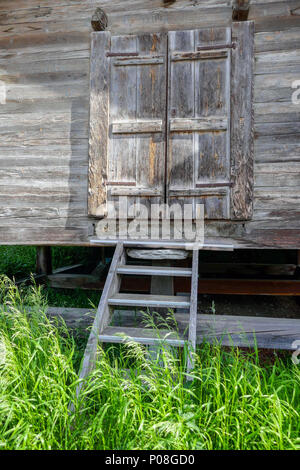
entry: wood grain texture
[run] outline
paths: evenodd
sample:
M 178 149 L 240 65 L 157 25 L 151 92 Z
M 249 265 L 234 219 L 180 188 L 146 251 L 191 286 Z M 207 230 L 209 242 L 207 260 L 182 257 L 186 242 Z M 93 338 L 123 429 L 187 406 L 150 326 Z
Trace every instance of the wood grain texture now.
M 107 162 L 108 140 L 109 110 L 109 88 L 110 84 L 109 80 L 110 76 L 109 64 L 109 60 L 106 56 L 105 52 L 110 50 L 110 33 L 106 32 L 92 33 L 91 53 L 90 84 L 90 129 L 89 152 L 89 190 L 88 205 L 89 215 L 103 217 L 106 213 L 106 193 L 105 182 L 107 179 Z
M 199 255 L 199 251 L 194 249 L 192 260 L 192 267 L 191 290 L 190 304 L 189 321 L 189 330 L 188 334 L 189 348 L 189 352 L 187 368 L 188 372 L 192 370 L 194 366 L 194 356 L 193 356 L 196 351 L 197 324 L 198 295 L 198 277 Z
M 254 40 L 254 22 L 241 22 L 239 23 L 233 23 L 232 30 L 233 39 L 236 43 L 236 48 L 232 50 L 231 89 L 231 176 L 232 180 L 231 201 L 231 215 L 233 219 L 244 220 L 252 218 L 253 212 L 253 192 L 254 150 L 253 146 L 254 136 L 253 101 Z
M 134 119 L 138 122 L 145 122 L 145 126 L 137 127 L 135 132 L 129 135 L 124 133 L 111 139 L 110 157 L 111 178 L 126 182 L 132 180 L 136 181 L 136 185 L 139 192 L 130 199 L 130 203 L 141 203 L 148 207 L 152 204 L 158 204 L 163 202 L 164 188 L 164 165 L 165 143 L 166 67 L 167 39 L 165 34 L 143 34 L 135 36 L 118 37 L 114 38 L 114 51 L 132 51 L 138 53 L 139 57 L 130 60 L 120 59 L 121 65 L 113 69 L 114 79 L 114 87 L 111 91 L 111 99 L 112 103 L 111 116 L 112 122 L 122 120 L 126 121 Z M 125 94 L 121 97 L 120 90 L 126 90 Z
M 224 346 L 254 347 L 271 349 L 288 350 L 293 351 L 293 342 L 300 337 L 300 319 L 294 319 L 274 318 L 259 316 L 208 315 L 199 313 L 197 316 L 197 344 L 201 344 L 204 341 L 214 343 L 218 341 Z M 94 313 L 86 309 L 66 308 L 48 307 L 47 314 L 50 319 L 57 319 L 62 318 L 69 328 L 87 328 L 91 324 Z M 137 332 L 134 327 L 140 319 L 137 313 L 123 312 L 122 314 L 126 319 L 126 324 L 133 326 L 129 331 L 132 335 Z M 175 318 L 178 323 L 180 334 L 184 334 L 188 323 L 188 316 L 185 314 L 176 313 Z M 114 324 L 118 325 L 119 314 L 114 319 Z M 117 330 L 108 330 L 113 334 Z
M 169 75 L 168 118 L 170 122 L 168 137 L 168 157 L 167 166 L 168 170 L 167 191 L 170 202 L 193 205 L 193 216 L 196 217 L 196 204 L 203 204 L 205 209 L 205 218 L 210 219 L 227 219 L 229 215 L 229 190 L 228 186 L 230 182 L 230 139 L 229 133 L 230 125 L 230 49 L 220 50 L 208 49 L 221 45 L 231 46 L 231 28 L 211 28 L 191 31 L 175 31 L 169 33 Z M 224 188 L 219 190 L 218 186 L 220 182 L 225 183 Z M 213 191 L 208 187 L 213 183 L 217 183 Z M 198 48 L 208 48 L 207 52 L 203 50 L 197 52 Z M 201 191 L 196 189 L 200 183 L 202 187 Z
M 89 106 L 89 73 L 91 18 L 96 7 L 104 8 L 108 16 L 108 27 L 113 35 L 151 31 L 162 31 L 231 25 L 232 8 L 227 1 L 205 0 L 198 1 L 180 0 L 165 8 L 160 0 L 87 0 L 84 4 L 79 0 L 43 0 L 43 8 L 39 0 L 0 0 L 0 79 L 6 88 L 6 103 L 0 106 L 1 125 L 0 166 L 3 171 L 0 176 L 0 199 L 1 209 L 0 244 L 53 244 L 89 245 L 89 237 L 94 235 L 93 220 L 87 216 L 88 120 Z M 300 110 L 291 102 L 288 82 L 298 78 L 300 71 L 300 28 L 299 1 L 286 1 L 252 0 L 249 15 L 255 23 L 255 100 L 254 104 L 255 122 L 255 164 L 269 163 L 270 171 L 266 172 L 266 167 L 258 167 L 252 220 L 246 222 L 206 221 L 206 239 L 221 237 L 238 248 L 300 248 L 299 219 L 299 192 L 297 188 L 297 166 L 292 164 L 300 161 L 299 134 L 296 130 Z M 285 162 L 289 163 L 289 172 L 281 175 Z M 58 167 L 62 169 L 58 178 Z

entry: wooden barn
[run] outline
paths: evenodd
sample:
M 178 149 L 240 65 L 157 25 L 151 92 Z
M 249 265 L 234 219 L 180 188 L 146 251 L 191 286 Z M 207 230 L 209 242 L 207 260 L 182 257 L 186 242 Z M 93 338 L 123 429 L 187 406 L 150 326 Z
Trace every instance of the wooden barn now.
M 300 86 L 300 0 L 0 0 L 0 133 L 0 244 L 38 245 L 38 265 L 42 275 L 48 274 L 53 285 L 103 287 L 93 275 L 81 276 L 71 271 L 52 274 L 49 256 L 51 246 L 116 246 L 90 339 L 85 367 L 89 369 L 99 333 L 103 341 L 116 339 L 114 328 L 108 327 L 111 310 L 115 305 L 190 309 L 189 338 L 193 345 L 197 338 L 230 331 L 236 344 L 245 345 L 250 339 L 240 339 L 236 319 L 222 317 L 214 331 L 208 316 L 197 314 L 197 293 L 216 293 L 300 295 L 299 281 L 289 274 L 297 272 L 297 253 L 300 248 Z M 206 276 L 198 282 L 199 250 L 194 250 L 187 260 L 169 262 L 170 257 L 184 258 L 184 240 L 135 240 L 109 239 L 101 233 L 101 222 L 107 218 L 110 204 L 116 204 L 120 197 L 127 197 L 131 204 L 146 206 L 175 203 L 192 205 L 191 220 L 195 219 L 198 205 L 204 208 L 204 250 L 223 251 L 251 251 L 253 260 L 249 278 L 216 280 Z M 299 320 L 245 319 L 242 327 L 249 333 L 256 331 L 261 346 L 291 348 L 294 340 L 300 339 Z M 289 265 L 269 267 L 260 263 L 260 250 L 292 250 L 296 258 Z M 150 297 L 135 276 L 153 276 Z M 126 251 L 130 248 L 132 256 L 154 260 L 126 264 Z M 175 296 L 172 276 L 181 280 L 177 292 L 191 291 L 191 296 Z M 128 328 L 132 336 L 147 342 L 141 332 Z M 216 272 L 223 274 L 230 268 L 215 262 Z M 130 275 L 120 292 L 121 274 Z M 253 277 L 252 269 L 264 273 L 260 279 Z M 126 289 L 140 290 L 140 294 L 125 294 Z M 276 274 L 270 281 L 266 274 Z M 214 272 L 211 265 L 206 272 Z M 174 339 L 175 345 L 183 339 Z

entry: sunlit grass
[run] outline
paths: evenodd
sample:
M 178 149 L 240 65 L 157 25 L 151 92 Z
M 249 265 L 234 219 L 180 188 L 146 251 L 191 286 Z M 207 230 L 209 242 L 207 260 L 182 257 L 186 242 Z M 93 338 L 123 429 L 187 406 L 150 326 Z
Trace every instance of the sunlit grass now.
M 198 351 L 192 382 L 185 381 L 185 358 L 166 347 L 158 362 L 146 354 L 143 347 L 131 341 L 117 350 L 113 348 L 99 349 L 99 360 L 96 370 L 84 388 L 79 402 L 74 401 L 74 394 L 78 379 L 77 371 L 84 347 L 84 342 L 76 343 L 64 325 L 51 322 L 46 318 L 46 303 L 42 291 L 34 286 L 22 293 L 4 276 L 0 283 L 0 432 L 0 448 L 5 449 L 252 449 L 300 449 L 299 390 L 300 367 L 294 365 L 290 359 L 284 361 L 277 358 L 270 364 L 260 365 L 257 353 L 246 353 L 238 349 L 227 350 L 206 344 Z M 69 413 L 69 402 L 75 402 L 76 413 Z M 136 364 L 128 373 L 123 372 L 132 363 Z M 32 306 L 29 314 L 24 305 Z

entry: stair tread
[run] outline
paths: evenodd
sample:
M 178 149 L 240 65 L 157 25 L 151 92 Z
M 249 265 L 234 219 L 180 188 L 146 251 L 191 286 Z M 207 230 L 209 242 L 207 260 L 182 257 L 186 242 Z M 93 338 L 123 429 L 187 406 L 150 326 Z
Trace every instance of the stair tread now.
M 132 265 L 120 265 L 116 271 L 120 274 L 130 274 L 145 275 L 168 276 L 177 276 L 190 277 L 192 273 L 191 268 L 179 267 L 154 266 Z
M 162 341 L 175 346 L 183 346 L 185 342 L 184 338 L 179 336 L 177 332 L 165 329 L 158 330 L 158 329 L 143 328 L 127 327 L 119 326 L 115 327 L 111 326 L 107 326 L 104 330 L 99 336 L 99 341 L 104 342 L 112 342 L 119 343 L 126 342 L 126 338 L 122 337 L 122 334 L 129 337 L 135 341 L 144 344 L 154 344 Z
M 108 305 L 138 306 L 151 307 L 160 307 L 181 308 L 185 308 L 190 306 L 190 296 L 180 296 L 158 295 L 131 294 L 119 293 L 116 294 L 108 300 Z

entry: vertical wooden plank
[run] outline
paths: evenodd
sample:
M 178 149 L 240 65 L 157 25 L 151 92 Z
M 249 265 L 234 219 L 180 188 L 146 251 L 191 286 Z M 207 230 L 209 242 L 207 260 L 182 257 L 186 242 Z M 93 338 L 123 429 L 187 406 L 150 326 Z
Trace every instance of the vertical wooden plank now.
M 137 136 L 137 183 L 140 188 L 152 188 L 160 191 L 160 196 L 148 198 L 141 197 L 140 202 L 149 207 L 152 203 L 157 204 L 164 203 L 165 166 L 165 148 L 166 108 L 167 36 L 165 33 L 159 34 L 147 34 L 138 36 L 138 49 L 141 56 L 162 56 L 164 60 L 163 64 L 141 65 L 137 67 L 137 82 L 136 86 L 139 91 L 137 95 L 137 119 L 153 120 L 160 119 L 162 122 L 162 132 L 157 133 L 141 134 Z
M 44 275 L 52 274 L 52 251 L 50 246 L 38 246 L 36 250 L 36 270 L 37 274 L 46 274 Z
M 194 31 L 171 31 L 168 35 L 168 109 L 168 121 L 173 118 L 189 118 L 194 115 L 195 100 L 194 71 L 194 61 L 184 61 L 172 62 L 171 58 L 173 51 L 189 52 L 195 50 L 194 35 Z M 183 195 L 175 200 L 169 196 L 169 190 L 178 189 L 192 189 L 194 186 L 194 134 L 185 132 L 170 132 L 168 124 L 167 146 L 168 144 L 167 159 L 167 196 L 171 204 L 175 202 L 181 205 L 194 202 Z
M 254 46 L 254 22 L 232 23 L 232 39 L 236 44 L 236 48 L 232 50 L 231 85 L 231 148 L 232 170 L 231 213 L 232 219 L 241 220 L 251 219 L 253 212 L 253 190 L 254 143 L 253 94 Z
M 189 352 L 187 369 L 188 373 L 194 366 L 193 355 L 196 349 L 196 343 L 197 321 L 197 316 L 198 294 L 198 276 L 199 254 L 199 250 L 193 250 L 192 269 L 191 291 L 190 306 L 189 331 L 188 342 L 189 340 Z
M 227 53 L 227 57 L 196 61 L 196 93 L 196 117 L 218 116 L 227 119 L 227 129 L 223 131 L 215 131 L 196 133 L 195 138 L 197 142 L 197 154 L 195 155 L 196 171 L 195 179 L 198 184 L 229 182 L 230 174 L 230 130 L 229 126 L 230 118 L 230 66 L 231 58 L 229 49 L 224 48 Z M 202 198 L 196 198 L 196 203 L 205 205 L 205 217 L 210 219 L 229 218 L 230 212 L 229 188 L 227 187 L 227 194 L 219 195 L 217 189 L 214 195 L 206 195 Z M 231 28 L 209 28 L 196 31 L 196 46 L 209 48 L 219 45 L 231 45 Z
M 89 149 L 89 182 L 88 211 L 89 215 L 103 217 L 106 212 L 106 189 L 105 185 L 107 178 L 107 156 L 108 134 L 109 91 L 109 61 L 105 53 L 110 50 L 110 32 L 98 32 L 92 33 L 91 48 L 90 77 L 90 126 Z
M 136 66 L 114 66 L 115 58 L 110 58 L 111 65 L 110 78 L 110 102 L 109 121 L 110 125 L 115 122 L 136 121 L 137 92 L 136 87 Z M 120 182 L 136 182 L 136 138 L 135 134 L 112 134 L 111 128 L 109 132 L 108 171 L 108 180 Z M 116 36 L 111 38 L 111 49 L 112 53 L 124 52 L 133 53 L 137 53 L 137 40 L 136 36 Z
M 123 125 L 125 131 L 116 133 L 109 130 L 109 148 L 108 179 L 111 183 L 108 192 L 108 199 L 117 203 L 119 194 L 128 195 L 128 206 L 134 203 L 142 203 L 148 206 L 152 203 L 163 203 L 165 177 L 164 179 L 166 96 L 166 74 L 167 40 L 166 34 L 147 34 L 142 35 L 120 36 L 112 37 L 111 51 L 115 53 L 133 53 L 137 55 L 126 60 L 123 56 L 122 59 L 111 58 L 111 80 L 109 121 L 110 127 L 119 128 Z M 159 128 L 152 132 L 147 129 L 147 124 L 160 122 Z M 153 191 L 157 190 L 157 195 L 149 196 L 149 187 Z M 113 188 L 114 182 L 118 183 L 119 189 Z M 128 190 L 128 185 L 134 186 L 134 191 Z M 144 121 L 144 132 L 140 125 Z M 130 130 L 130 122 L 133 124 Z
M 189 119 L 206 121 L 206 125 L 196 131 L 193 127 L 178 131 L 168 131 L 168 175 L 169 195 L 172 191 L 176 191 L 176 196 L 171 196 L 171 202 L 174 201 L 193 205 L 194 218 L 196 214 L 196 204 L 205 204 L 205 217 L 211 219 L 229 219 L 230 211 L 229 185 L 230 181 L 230 48 L 225 48 L 231 44 L 231 28 L 210 28 L 192 31 L 169 32 L 169 91 L 168 118 L 177 122 Z M 216 130 L 208 125 L 210 118 L 221 119 L 227 124 L 223 129 Z M 221 53 L 213 48 L 220 45 L 225 46 Z M 202 188 L 201 196 L 196 197 L 198 187 Z M 179 58 L 185 52 L 190 54 L 183 60 Z M 202 49 L 202 55 L 196 52 L 198 47 Z M 213 192 L 210 187 L 216 182 Z M 220 184 L 224 185 L 219 191 Z M 211 189 L 206 192 L 206 187 Z

